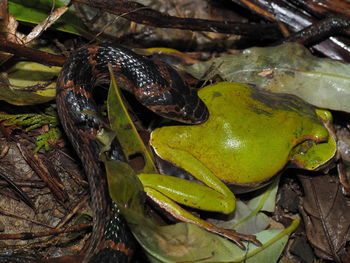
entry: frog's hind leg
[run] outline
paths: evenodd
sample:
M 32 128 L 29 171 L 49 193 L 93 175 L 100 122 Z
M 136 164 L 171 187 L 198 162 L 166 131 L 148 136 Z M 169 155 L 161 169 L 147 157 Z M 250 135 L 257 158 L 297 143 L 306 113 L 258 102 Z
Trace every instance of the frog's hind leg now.
M 205 185 L 172 176 L 157 174 L 139 174 L 138 177 L 142 183 L 144 188 L 157 190 L 157 191 L 170 198 L 174 201 L 190 207 L 206 211 L 216 212 L 228 214 L 234 211 L 236 201 L 233 193 L 227 189 L 228 194 L 224 194 L 213 189 Z
M 242 249 L 246 249 L 242 241 L 249 241 L 253 243 L 258 246 L 262 245 L 260 241 L 258 241 L 254 235 L 247 235 L 241 234 L 232 229 L 226 229 L 220 228 L 206 221 L 195 216 L 181 207 L 175 202 L 170 199 L 158 191 L 151 188 L 145 187 L 145 190 L 147 194 L 152 200 L 158 204 L 169 213 L 173 216 L 181 221 L 194 224 L 198 226 L 207 230 L 207 231 L 215 233 L 227 238 L 235 243 L 239 247 Z
M 184 200 L 184 196 L 195 195 L 198 191 L 203 195 L 200 195 L 210 197 L 213 191 L 216 196 L 220 194 L 206 186 L 175 177 L 156 174 L 139 174 L 140 179 L 144 185 L 144 189 L 148 196 L 150 198 L 162 208 L 178 219 L 185 222 L 192 223 L 211 232 L 221 235 L 235 242 L 240 248 L 245 249 L 242 241 L 248 241 L 252 242 L 256 245 L 260 246 L 261 244 L 254 235 L 246 235 L 238 233 L 232 229 L 226 229 L 220 228 L 206 221 L 195 216 L 191 213 L 187 211 L 176 203 L 177 202 L 182 204 L 189 205 L 192 201 Z M 219 209 L 210 209 L 216 207 L 219 202 L 212 201 L 216 198 L 210 200 L 210 202 L 204 202 L 202 206 L 200 204 L 200 209 L 216 211 Z M 174 187 L 169 187 L 169 180 L 173 182 L 171 184 L 177 185 Z M 190 194 L 183 194 L 185 190 L 190 190 Z M 194 201 L 191 206 L 197 208 Z M 162 183 L 166 182 L 163 188 Z M 170 190 L 172 193 L 168 194 Z M 171 198 L 168 197 L 170 194 Z

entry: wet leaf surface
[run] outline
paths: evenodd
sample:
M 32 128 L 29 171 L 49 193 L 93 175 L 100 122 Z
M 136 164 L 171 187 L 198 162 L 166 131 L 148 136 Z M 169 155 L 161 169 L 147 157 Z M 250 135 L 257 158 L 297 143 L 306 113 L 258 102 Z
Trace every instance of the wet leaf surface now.
M 318 107 L 350 112 L 349 104 L 350 94 L 350 65 L 338 61 L 312 56 L 308 50 L 300 45 L 292 43 L 288 43 L 283 45 L 267 48 L 252 48 L 244 50 L 238 54 L 224 55 L 207 62 L 199 63 L 185 69 L 195 77 L 209 79 L 217 75 L 223 80 L 257 85 L 259 87 L 277 93 L 288 93 L 296 95 L 308 102 Z

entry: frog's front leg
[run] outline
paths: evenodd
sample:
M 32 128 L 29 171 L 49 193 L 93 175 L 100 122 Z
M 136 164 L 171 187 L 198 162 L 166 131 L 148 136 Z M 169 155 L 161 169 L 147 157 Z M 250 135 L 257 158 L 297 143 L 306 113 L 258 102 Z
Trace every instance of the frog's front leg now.
M 197 183 L 171 176 L 155 174 L 140 174 L 139 178 L 143 184 L 146 192 L 149 196 L 152 199 L 175 217 L 183 221 L 193 223 L 210 231 L 226 237 L 233 241 L 242 248 L 245 248 L 241 242 L 243 240 L 251 241 L 257 245 L 262 245 L 253 235 L 242 235 L 230 229 L 221 229 L 193 215 L 175 203 L 175 202 L 203 210 L 227 213 L 231 213 L 235 208 L 235 196 L 222 181 L 218 178 L 203 164 L 191 155 L 185 151 L 171 148 L 168 153 L 172 155 L 172 159 L 175 164 L 183 168 L 189 172 L 198 180 L 206 184 L 205 186 Z

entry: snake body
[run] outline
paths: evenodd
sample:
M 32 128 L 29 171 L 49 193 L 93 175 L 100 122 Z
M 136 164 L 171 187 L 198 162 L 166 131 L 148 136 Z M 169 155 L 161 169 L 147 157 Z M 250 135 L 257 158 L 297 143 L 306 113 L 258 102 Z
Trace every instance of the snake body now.
M 81 160 L 88 179 L 91 195 L 91 204 L 94 215 L 94 225 L 90 243 L 83 262 L 130 262 L 135 245 L 133 237 L 117 206 L 111 200 L 108 193 L 108 185 L 103 167 L 99 160 L 100 147 L 96 139 L 97 132 L 103 125 L 99 116 L 96 105 L 92 95 L 93 88 L 99 84 L 109 80 L 108 64 L 111 64 L 119 86 L 134 94 L 140 103 L 161 116 L 187 123 L 195 124 L 204 122 L 208 117 L 207 108 L 197 95 L 196 91 L 188 87 L 176 71 L 168 65 L 159 61 L 154 61 L 145 56 L 139 55 L 124 47 L 104 45 L 92 45 L 78 49 L 68 58 L 59 75 L 57 85 L 57 96 L 56 100 L 58 112 L 63 128 L 71 143 Z M 119 159 L 126 161 L 121 151 Z

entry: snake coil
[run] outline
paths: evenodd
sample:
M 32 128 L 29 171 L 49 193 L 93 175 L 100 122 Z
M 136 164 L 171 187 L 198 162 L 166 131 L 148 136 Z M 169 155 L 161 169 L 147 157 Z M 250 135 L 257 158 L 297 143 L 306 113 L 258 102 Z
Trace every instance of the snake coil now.
M 110 200 L 106 176 L 99 158 L 100 147 L 96 140 L 97 131 L 102 127 L 101 119 L 98 114 L 96 104 L 92 97 L 93 88 L 100 83 L 109 81 L 108 64 L 111 64 L 119 86 L 134 94 L 140 103 L 161 116 L 187 123 L 195 124 L 204 122 L 208 117 L 208 111 L 205 105 L 199 98 L 196 91 L 188 87 L 174 69 L 163 62 L 151 60 L 147 57 L 136 54 L 130 50 L 119 46 L 99 45 L 92 45 L 79 49 L 67 59 L 58 78 L 56 99 L 58 112 L 63 127 L 75 150 L 82 161 L 89 184 L 91 195 L 91 204 L 94 216 L 94 224 L 90 244 L 83 262 L 130 262 L 135 246 L 135 242 L 129 229 L 117 206 Z

